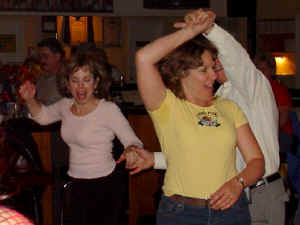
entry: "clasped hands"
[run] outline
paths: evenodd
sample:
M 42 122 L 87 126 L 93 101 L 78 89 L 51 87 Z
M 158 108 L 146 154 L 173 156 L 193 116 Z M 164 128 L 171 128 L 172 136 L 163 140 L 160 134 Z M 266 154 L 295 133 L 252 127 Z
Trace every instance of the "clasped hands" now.
M 154 164 L 154 157 L 153 152 L 150 152 L 144 149 L 134 145 L 131 145 L 126 148 L 120 157 L 117 162 L 118 163 L 125 161 L 126 161 L 126 163 L 125 167 L 130 170 L 130 174 L 133 175 L 138 173 L 144 170 L 152 168 Z
M 193 33 L 197 34 L 201 33 L 205 33 L 207 34 L 211 29 L 212 28 L 215 21 L 216 15 L 214 12 L 210 11 L 206 11 L 202 9 L 198 9 L 189 13 L 184 17 L 184 21 L 182 22 L 176 22 L 174 25 L 175 28 L 181 28 L 190 29 Z

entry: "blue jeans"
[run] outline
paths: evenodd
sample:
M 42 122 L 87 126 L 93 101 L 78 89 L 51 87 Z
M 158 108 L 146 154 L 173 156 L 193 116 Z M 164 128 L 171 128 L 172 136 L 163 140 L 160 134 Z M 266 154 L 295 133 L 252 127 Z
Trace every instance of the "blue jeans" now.
M 184 202 L 176 202 L 172 200 L 165 196 L 162 196 L 157 214 L 157 225 L 250 225 L 250 215 L 248 207 L 248 201 L 244 192 L 243 191 L 240 198 L 235 205 L 228 209 L 223 211 L 218 210 L 214 210 L 210 208 L 199 206 L 192 206 L 184 204 Z

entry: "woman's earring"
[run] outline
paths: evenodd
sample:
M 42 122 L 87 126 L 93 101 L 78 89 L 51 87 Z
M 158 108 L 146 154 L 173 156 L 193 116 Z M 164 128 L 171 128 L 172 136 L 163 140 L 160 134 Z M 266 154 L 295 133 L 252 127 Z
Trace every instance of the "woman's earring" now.
M 96 83 L 94 87 L 94 93 L 93 91 L 94 95 L 97 95 L 99 92 L 98 88 L 99 86 L 99 81 L 100 83 L 99 79 L 98 77 Z

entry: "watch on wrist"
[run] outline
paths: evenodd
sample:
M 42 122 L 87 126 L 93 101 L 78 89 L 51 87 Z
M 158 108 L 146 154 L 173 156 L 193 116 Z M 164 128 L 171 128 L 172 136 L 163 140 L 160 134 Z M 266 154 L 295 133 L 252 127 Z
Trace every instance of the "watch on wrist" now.
M 243 189 L 246 187 L 245 181 L 243 177 L 237 177 L 237 181 L 242 185 Z

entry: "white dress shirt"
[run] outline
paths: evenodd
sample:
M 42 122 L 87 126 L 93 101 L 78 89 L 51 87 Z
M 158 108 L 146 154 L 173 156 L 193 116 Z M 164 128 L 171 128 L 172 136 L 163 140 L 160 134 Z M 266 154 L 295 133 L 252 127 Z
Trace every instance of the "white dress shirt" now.
M 280 162 L 279 157 L 278 131 L 279 119 L 278 111 L 271 87 L 268 80 L 265 77 L 254 65 L 244 48 L 227 32 L 217 25 L 215 25 L 206 37 L 218 48 L 219 54 L 219 58 L 224 68 L 228 81 L 221 85 L 216 94 L 217 95 L 232 100 L 238 104 L 244 112 L 249 122 L 251 128 L 260 146 L 265 158 L 265 173 L 264 177 L 268 176 L 278 171 Z M 166 169 L 167 164 L 162 153 L 155 153 L 154 155 L 155 163 L 154 168 L 159 169 Z M 239 151 L 237 151 L 237 160 L 236 165 L 238 170 L 241 171 L 245 167 L 245 163 Z

